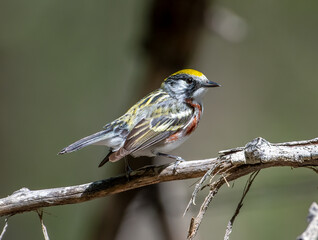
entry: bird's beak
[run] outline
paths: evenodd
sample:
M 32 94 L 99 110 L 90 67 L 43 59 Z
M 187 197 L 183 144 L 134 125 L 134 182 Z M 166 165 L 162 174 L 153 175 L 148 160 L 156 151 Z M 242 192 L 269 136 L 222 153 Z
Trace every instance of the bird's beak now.
M 202 87 L 208 88 L 213 87 L 220 87 L 221 85 L 215 82 L 209 81 L 206 83 L 202 83 L 202 85 L 201 83 Z

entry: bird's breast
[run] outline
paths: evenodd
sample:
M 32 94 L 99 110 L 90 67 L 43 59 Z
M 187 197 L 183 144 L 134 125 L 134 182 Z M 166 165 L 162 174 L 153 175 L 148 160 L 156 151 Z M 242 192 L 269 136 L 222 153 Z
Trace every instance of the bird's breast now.
M 193 116 L 190 121 L 186 128 L 185 133 L 185 135 L 190 135 L 197 127 L 199 123 L 202 113 L 203 109 L 201 104 L 199 103 L 194 102 L 190 99 L 185 101 L 188 102 L 186 103 L 194 109 L 194 113 Z
M 201 104 L 194 102 L 190 99 L 186 101 L 187 105 L 190 106 L 193 110 L 193 115 L 186 126 L 182 130 L 178 131 L 173 134 L 168 138 L 167 138 L 165 142 L 168 143 L 178 142 L 182 139 L 184 138 L 187 139 L 187 138 L 197 127 L 199 123 L 202 113 L 203 109 Z

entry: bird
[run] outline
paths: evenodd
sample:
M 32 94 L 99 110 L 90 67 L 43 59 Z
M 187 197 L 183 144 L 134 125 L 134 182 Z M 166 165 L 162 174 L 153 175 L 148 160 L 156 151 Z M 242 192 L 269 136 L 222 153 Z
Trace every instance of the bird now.
M 62 149 L 58 154 L 63 154 L 73 152 L 83 148 L 89 145 L 103 145 L 109 147 L 109 152 L 99 165 L 99 168 L 109 161 L 115 162 L 129 155 L 135 158 L 142 156 L 152 157 L 161 156 L 175 160 L 176 165 L 185 160 L 182 157 L 169 154 L 169 152 L 181 145 L 194 131 L 197 127 L 202 116 L 203 110 L 203 106 L 202 99 L 209 88 L 220 87 L 221 85 L 213 81 L 209 81 L 203 73 L 193 69 L 184 69 L 176 72 L 164 79 L 159 89 L 156 90 L 147 95 L 130 108 L 125 114 L 104 126 L 103 130 L 83 138 Z

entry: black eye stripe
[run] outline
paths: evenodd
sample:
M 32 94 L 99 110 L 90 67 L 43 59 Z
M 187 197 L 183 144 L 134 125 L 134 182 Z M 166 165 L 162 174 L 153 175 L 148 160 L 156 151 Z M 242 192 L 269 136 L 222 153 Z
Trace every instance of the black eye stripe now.
M 186 80 L 187 78 L 191 78 L 189 75 L 185 74 L 176 74 L 178 75 L 169 76 L 168 80 L 169 79 L 178 80 Z
M 178 81 L 182 81 L 186 83 L 188 86 L 188 87 L 192 86 L 191 87 L 190 89 L 194 89 L 199 87 L 199 83 L 192 77 L 187 74 L 179 74 L 171 76 L 170 76 L 166 79 L 166 83 L 170 83 L 168 84 L 172 86 L 176 84 L 177 84 Z

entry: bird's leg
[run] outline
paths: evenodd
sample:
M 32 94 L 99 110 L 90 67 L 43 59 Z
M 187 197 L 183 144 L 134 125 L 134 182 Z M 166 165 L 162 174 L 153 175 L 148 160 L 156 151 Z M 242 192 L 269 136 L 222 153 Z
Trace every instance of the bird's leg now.
M 132 169 L 129 164 L 129 161 L 127 156 L 125 159 L 125 171 L 127 179 L 129 180 L 130 174 L 133 170 Z
M 160 152 L 156 153 L 157 156 L 161 156 L 169 158 L 176 160 L 174 164 L 174 172 L 176 171 L 176 167 L 180 164 L 180 162 L 186 161 L 184 159 L 179 156 L 172 155 L 164 153 L 161 153 Z

